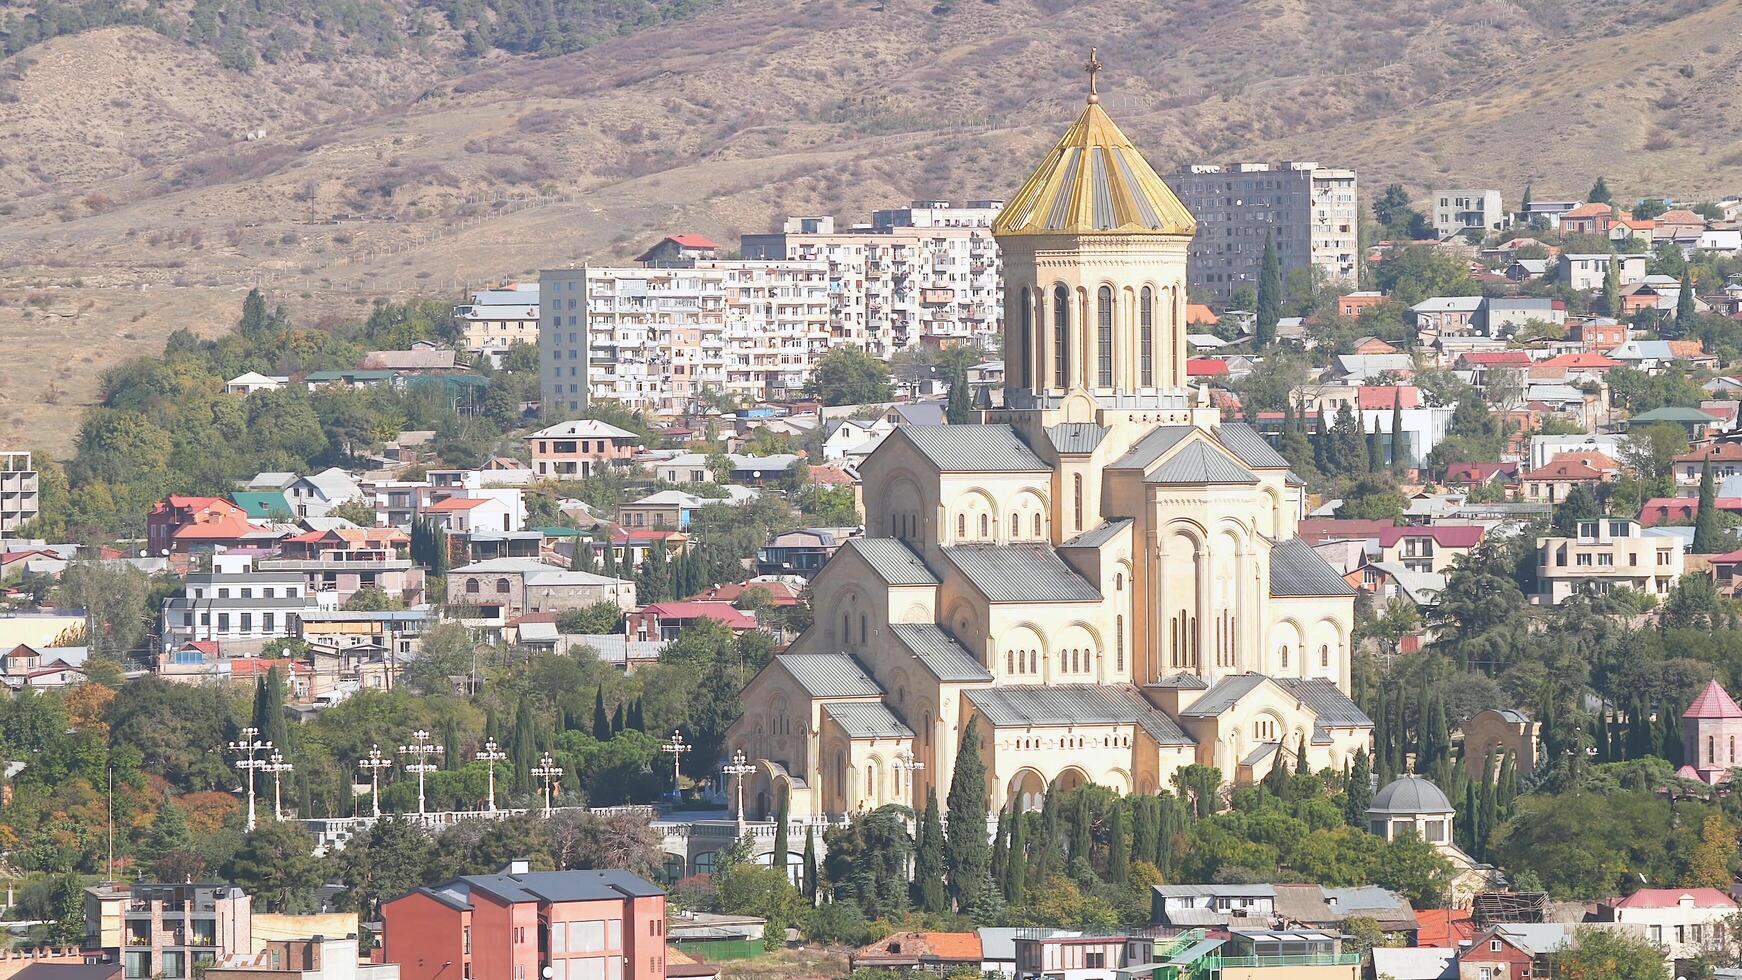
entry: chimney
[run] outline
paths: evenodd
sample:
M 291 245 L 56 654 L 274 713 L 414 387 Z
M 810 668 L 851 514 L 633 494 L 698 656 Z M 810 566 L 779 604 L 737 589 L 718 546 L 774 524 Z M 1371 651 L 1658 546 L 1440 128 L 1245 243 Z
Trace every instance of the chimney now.
M 528 858 L 521 857 L 511 859 L 502 873 L 506 875 L 523 875 L 530 872 L 530 862 Z

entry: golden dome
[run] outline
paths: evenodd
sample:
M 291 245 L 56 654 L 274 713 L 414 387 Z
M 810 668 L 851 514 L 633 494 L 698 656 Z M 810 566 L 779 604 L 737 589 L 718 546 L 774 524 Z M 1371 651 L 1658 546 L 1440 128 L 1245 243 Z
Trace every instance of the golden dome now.
M 1093 88 L 1093 71 L 1100 67 L 1091 55 L 1091 96 L 1083 111 L 1037 169 L 1008 202 L 992 226 L 995 236 L 1060 234 L 1159 235 L 1191 237 L 1197 228 L 1194 217 L 1100 106 Z

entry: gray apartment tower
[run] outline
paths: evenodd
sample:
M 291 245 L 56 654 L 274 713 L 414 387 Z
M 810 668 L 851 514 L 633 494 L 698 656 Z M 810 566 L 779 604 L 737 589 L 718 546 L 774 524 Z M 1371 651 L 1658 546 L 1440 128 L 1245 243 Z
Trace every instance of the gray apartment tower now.
M 1227 305 L 1241 287 L 1257 288 L 1263 250 L 1267 235 L 1275 244 L 1285 280 L 1293 270 L 1316 265 L 1330 282 L 1342 281 L 1353 287 L 1358 277 L 1358 212 L 1356 176 L 1353 170 L 1326 168 L 1312 162 L 1197 164 L 1181 167 L 1168 182 L 1196 218 L 1199 226 L 1188 256 L 1188 283 L 1194 293 L 1210 297 L 1216 304 Z

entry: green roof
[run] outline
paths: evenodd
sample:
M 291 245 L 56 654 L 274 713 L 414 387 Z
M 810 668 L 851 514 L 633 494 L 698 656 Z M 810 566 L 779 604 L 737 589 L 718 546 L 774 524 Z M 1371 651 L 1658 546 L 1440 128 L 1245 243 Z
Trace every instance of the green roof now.
M 244 510 L 250 519 L 265 519 L 276 515 L 295 516 L 282 491 L 237 491 L 230 495 L 231 501 Z
M 1684 424 L 1711 424 L 1717 421 L 1712 415 L 1697 409 L 1678 406 L 1665 406 L 1632 417 L 1626 421 L 1629 425 L 1643 423 L 1670 422 Z

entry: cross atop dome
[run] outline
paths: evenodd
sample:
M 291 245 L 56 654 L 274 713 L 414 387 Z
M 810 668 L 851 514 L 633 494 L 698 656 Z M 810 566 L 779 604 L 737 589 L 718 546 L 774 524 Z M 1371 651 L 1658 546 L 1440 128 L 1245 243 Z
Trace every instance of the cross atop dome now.
M 1083 67 L 1088 76 L 1089 82 L 1089 89 L 1088 102 L 1094 104 L 1099 102 L 1096 76 L 1104 67 L 1097 57 L 1097 48 L 1091 47 L 1089 59 Z

